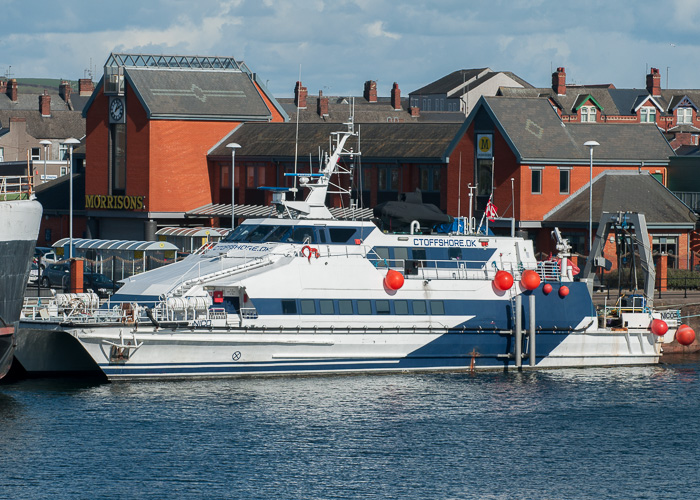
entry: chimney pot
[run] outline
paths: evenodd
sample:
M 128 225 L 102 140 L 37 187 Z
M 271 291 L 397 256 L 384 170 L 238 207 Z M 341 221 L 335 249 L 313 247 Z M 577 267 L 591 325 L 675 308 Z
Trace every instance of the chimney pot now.
M 307 109 L 307 96 L 308 92 L 306 87 L 303 87 L 301 81 L 297 81 L 295 88 L 295 105 L 300 109 Z
M 646 78 L 646 87 L 648 92 L 653 96 L 661 96 L 661 79 L 659 71 L 657 68 L 651 68 L 650 72 Z
M 365 82 L 364 89 L 364 97 L 368 102 L 373 103 L 377 102 L 377 94 L 376 81 L 369 80 Z
M 400 91 L 398 83 L 394 82 L 391 92 L 391 103 L 394 110 L 402 110 L 401 102 Z
M 45 117 L 51 116 L 51 96 L 47 94 L 46 90 L 44 90 L 44 94 L 39 96 L 39 107 L 41 115 Z
M 317 103 L 317 111 L 320 117 L 325 117 L 329 116 L 328 97 L 324 97 L 321 91 L 319 89 L 319 95 Z
M 558 95 L 566 95 L 566 75 L 564 67 L 558 67 L 556 72 L 552 74 L 552 88 L 554 92 Z
M 94 89 L 94 84 L 91 79 L 79 79 L 79 96 L 89 96 L 93 93 Z
M 59 96 L 66 102 L 70 100 L 71 92 L 72 90 L 69 82 L 67 81 L 61 81 L 60 85 L 59 86 Z
M 11 100 L 11 101 L 16 102 L 18 99 L 18 85 L 16 79 L 10 79 L 8 82 L 7 89 L 7 93 Z

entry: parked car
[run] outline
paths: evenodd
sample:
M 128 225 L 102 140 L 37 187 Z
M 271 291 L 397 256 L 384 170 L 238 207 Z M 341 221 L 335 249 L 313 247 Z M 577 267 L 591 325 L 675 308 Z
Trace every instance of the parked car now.
M 44 287 L 61 288 L 67 288 L 70 284 L 70 261 L 58 261 L 60 262 L 49 263 L 44 269 L 42 275 L 40 284 Z
M 32 262 L 31 265 L 28 281 L 29 284 L 38 282 L 39 274 L 39 269 L 38 265 L 34 262 Z
M 34 261 L 39 267 L 43 271 L 48 263 L 52 263 L 60 261 L 53 248 L 47 247 L 36 247 L 34 254 Z
M 41 286 L 48 287 L 66 289 L 70 286 L 70 261 L 55 262 L 48 265 L 43 274 L 41 280 Z M 104 274 L 92 272 L 83 272 L 83 287 L 86 292 L 92 291 L 102 297 L 106 297 L 110 295 L 119 288 L 119 284 L 116 284 Z

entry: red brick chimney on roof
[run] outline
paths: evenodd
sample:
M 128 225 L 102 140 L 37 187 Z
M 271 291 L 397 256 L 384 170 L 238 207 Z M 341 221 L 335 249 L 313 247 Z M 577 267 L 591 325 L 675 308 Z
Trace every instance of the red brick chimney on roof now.
M 398 83 L 394 82 L 391 92 L 391 104 L 394 110 L 402 110 L 401 104 L 401 100 L 400 91 Z
M 419 117 L 420 115 L 420 108 L 416 106 L 411 106 L 413 107 L 409 107 L 410 116 L 413 117 Z
M 661 95 L 661 79 L 659 71 L 657 68 L 651 68 L 651 72 L 647 75 L 646 80 L 646 88 L 649 93 L 653 96 L 657 96 Z
M 556 72 L 552 74 L 552 88 L 554 92 L 558 95 L 566 95 L 566 75 L 564 67 L 558 67 Z
M 10 79 L 8 82 L 7 86 L 7 90 L 6 92 L 12 101 L 16 102 L 18 99 L 18 85 L 16 79 Z
M 321 117 L 325 117 L 329 116 L 328 101 L 328 97 L 324 97 L 321 90 L 319 90 L 319 95 L 317 103 L 317 112 Z
M 295 92 L 295 105 L 300 109 L 307 109 L 307 97 L 308 93 L 307 88 L 302 86 L 302 82 L 297 80 L 294 92 Z
M 39 96 L 39 109 L 42 116 L 46 117 L 51 116 L 51 96 L 47 94 L 46 90 L 44 90 L 44 94 Z
M 376 81 L 370 81 L 365 81 L 364 90 L 364 97 L 368 102 L 373 103 L 377 103 L 377 90 Z
M 91 79 L 79 79 L 79 96 L 89 96 L 93 93 L 94 89 L 94 84 Z
M 61 82 L 59 86 L 59 95 L 63 100 L 67 102 L 70 100 L 71 92 L 72 90 L 69 82 L 67 81 L 61 81 Z

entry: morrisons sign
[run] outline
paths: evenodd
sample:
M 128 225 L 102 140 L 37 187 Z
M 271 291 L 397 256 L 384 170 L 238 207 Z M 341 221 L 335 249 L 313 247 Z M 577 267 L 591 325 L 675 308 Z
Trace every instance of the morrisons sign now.
M 105 209 L 128 210 L 139 210 L 144 208 L 144 196 L 116 196 L 94 195 L 85 195 L 85 209 Z

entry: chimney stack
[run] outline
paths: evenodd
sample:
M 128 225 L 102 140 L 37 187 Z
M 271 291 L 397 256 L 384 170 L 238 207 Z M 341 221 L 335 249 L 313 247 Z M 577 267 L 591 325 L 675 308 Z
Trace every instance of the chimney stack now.
M 328 103 L 328 97 L 324 97 L 321 90 L 319 90 L 319 95 L 317 103 L 317 111 L 320 117 L 325 117 L 329 116 Z
M 60 85 L 59 86 L 59 96 L 66 102 L 70 101 L 71 92 L 72 90 L 69 82 L 67 81 L 61 81 Z
M 79 96 L 89 96 L 93 94 L 94 88 L 94 84 L 91 79 L 79 79 Z
M 46 90 L 44 90 L 44 94 L 39 96 L 39 109 L 42 117 L 47 117 L 51 116 L 51 96 L 47 94 Z
M 17 102 L 18 98 L 17 91 L 18 93 L 18 87 L 16 79 L 11 79 L 8 81 L 7 90 L 7 94 L 13 102 Z
M 368 102 L 373 103 L 377 103 L 377 94 L 376 81 L 371 81 L 365 81 L 364 90 L 364 97 Z
M 647 75 L 646 80 L 646 88 L 649 93 L 653 96 L 661 96 L 661 79 L 659 69 L 655 68 L 651 68 L 651 72 Z
M 566 95 L 566 75 L 564 67 L 558 67 L 556 72 L 552 74 L 552 88 L 554 92 L 558 95 Z
M 399 88 L 398 83 L 394 82 L 391 92 L 391 104 L 394 110 L 402 110 L 401 101 L 401 97 Z
M 300 109 L 307 109 L 307 97 L 308 93 L 307 88 L 302 86 L 302 82 L 297 80 L 294 92 L 295 92 L 295 105 Z
M 413 107 L 409 107 L 410 116 L 413 117 L 419 117 L 420 115 L 420 108 L 416 106 L 411 106 Z

